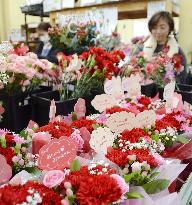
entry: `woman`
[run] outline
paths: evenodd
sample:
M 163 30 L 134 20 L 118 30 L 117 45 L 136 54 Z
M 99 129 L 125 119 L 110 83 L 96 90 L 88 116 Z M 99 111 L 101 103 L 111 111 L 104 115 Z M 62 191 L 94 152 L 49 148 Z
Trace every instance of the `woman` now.
M 181 63 L 184 67 L 184 69 L 180 74 L 176 76 L 176 81 L 179 83 L 185 83 L 187 77 L 186 66 L 186 59 L 184 54 L 182 50 L 179 46 L 176 37 L 174 26 L 174 21 L 170 13 L 165 11 L 160 11 L 162 12 L 155 13 L 151 18 L 148 23 L 148 27 L 151 34 L 145 41 L 143 44 L 142 49 L 144 53 L 144 56 L 147 61 L 150 61 L 154 54 L 158 53 L 164 50 L 164 49 L 168 49 L 167 55 L 170 57 L 173 57 L 175 53 L 176 54 L 180 54 L 182 58 L 182 62 Z
M 56 55 L 58 51 L 59 50 L 54 49 L 51 44 L 49 40 L 50 40 L 48 33 L 49 28 L 51 28 L 51 25 L 48 23 L 43 22 L 39 24 L 37 30 L 39 38 L 39 45 L 37 49 L 36 54 L 37 54 L 39 58 L 44 58 L 50 61 L 50 62 L 57 63 L 57 60 Z

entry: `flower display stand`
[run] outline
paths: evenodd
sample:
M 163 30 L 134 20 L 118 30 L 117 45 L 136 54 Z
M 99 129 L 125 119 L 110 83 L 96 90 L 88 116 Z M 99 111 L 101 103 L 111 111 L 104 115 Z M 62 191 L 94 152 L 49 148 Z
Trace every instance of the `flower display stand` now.
M 49 111 L 51 103 L 51 100 L 55 99 L 56 111 L 56 115 L 63 115 L 63 116 L 67 115 L 72 112 L 73 112 L 74 108 L 74 106 L 76 103 L 78 99 L 76 98 L 69 99 L 65 100 L 64 101 L 60 99 L 60 95 L 59 91 L 49 91 L 47 92 L 39 93 L 32 95 L 31 102 L 32 100 L 32 119 L 40 125 L 44 125 L 49 122 Z M 94 108 L 92 107 L 91 102 L 95 95 L 92 96 L 84 98 L 86 102 L 86 114 L 92 114 L 96 112 Z
M 142 94 L 147 96 L 148 97 L 154 97 L 157 93 L 158 92 L 157 85 L 154 83 L 149 83 L 151 84 L 142 85 L 141 88 L 141 92 Z
M 29 121 L 31 118 L 31 95 L 37 92 L 41 92 L 52 89 L 53 88 L 44 86 L 42 87 L 41 87 L 32 92 L 28 92 L 12 94 L 11 95 L 9 94 L 3 90 L 0 93 L 0 100 L 2 103 L 5 110 L 5 111 L 2 116 L 3 117 L 1 122 L 0 123 L 0 128 L 5 128 L 12 131 L 17 132 L 21 130 L 27 126 Z
M 182 84 L 177 84 L 177 85 L 176 89 L 178 93 L 182 95 L 183 102 L 184 101 L 185 101 L 191 104 L 192 104 L 192 85 Z

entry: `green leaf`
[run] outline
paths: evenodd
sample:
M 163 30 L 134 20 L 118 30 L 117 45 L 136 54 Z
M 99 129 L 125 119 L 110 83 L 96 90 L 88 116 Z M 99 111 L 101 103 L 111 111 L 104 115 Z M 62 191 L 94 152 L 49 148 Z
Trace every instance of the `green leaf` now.
M 92 126 L 94 130 L 95 130 L 101 126 L 98 124 L 93 124 Z
M 126 183 L 130 182 L 134 177 L 138 175 L 138 173 L 136 172 L 135 172 L 128 174 L 124 175 L 124 180 L 125 178 Z
M 141 194 L 137 192 L 128 192 L 127 194 L 126 192 L 127 199 L 136 199 L 143 198 L 145 197 Z
M 186 144 L 189 143 L 189 140 L 183 136 L 182 135 L 178 135 L 176 139 L 176 141 L 182 143 L 182 144 Z
M 70 168 L 71 171 L 76 171 L 80 170 L 80 164 L 78 160 L 74 160 L 71 165 Z
M 74 121 L 78 119 L 77 114 L 74 112 L 72 112 L 72 121 Z
M 148 194 L 153 194 L 158 193 L 167 188 L 169 184 L 169 180 L 163 179 L 157 179 L 159 180 L 154 180 L 145 184 L 142 186 Z
M 73 205 L 75 201 L 76 197 L 76 195 L 70 195 L 72 196 L 68 196 L 67 198 L 70 204 L 71 205 Z
M 159 141 L 159 136 L 157 135 L 152 135 L 151 137 L 153 138 L 151 139 L 157 142 Z
M 150 176 L 151 179 L 154 178 L 159 175 L 159 172 L 153 172 Z
M 19 137 L 20 136 L 26 140 L 28 136 L 28 132 L 24 130 L 23 130 L 19 133 Z

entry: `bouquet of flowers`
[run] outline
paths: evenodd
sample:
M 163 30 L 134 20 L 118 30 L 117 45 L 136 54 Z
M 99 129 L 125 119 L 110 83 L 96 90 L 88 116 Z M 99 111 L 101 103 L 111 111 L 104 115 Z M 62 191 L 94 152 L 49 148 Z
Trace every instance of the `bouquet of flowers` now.
M 27 170 L 28 172 L 32 172 L 35 170 L 33 169 L 35 166 L 35 156 L 31 154 L 30 154 L 29 150 L 31 145 L 31 140 L 28 136 L 28 134 L 24 132 L 24 131 L 19 134 L 21 135 L 14 134 L 6 130 L 0 129 L 0 154 L 4 156 L 7 162 L 7 164 L 11 166 L 12 168 L 12 172 L 13 176 L 22 170 Z M 19 136 L 22 135 L 23 137 Z
M 129 58 L 125 58 L 125 60 L 120 62 L 119 68 L 120 66 L 121 70 L 121 76 L 130 77 L 131 75 L 132 74 L 137 75 L 135 74 L 139 74 L 144 81 L 146 78 L 146 74 L 145 67 L 146 61 L 144 57 L 144 53 L 142 52 L 140 52 L 136 55 L 132 56 Z
M 12 43 L 13 47 L 13 50 L 9 53 L 15 54 L 19 56 L 23 56 L 27 54 L 29 51 L 29 47 L 23 43 Z
M 70 55 L 76 53 L 81 53 L 84 51 L 88 50 L 89 47 L 95 45 L 96 38 L 97 34 L 96 29 L 96 24 L 97 23 L 89 21 L 91 22 L 76 24 L 72 22 L 70 22 L 62 28 L 56 27 L 51 28 L 49 31 L 50 41 L 53 47 L 63 51 L 66 55 Z
M 96 42 L 96 46 L 104 49 L 108 51 L 111 51 L 118 48 L 120 46 L 121 42 L 120 35 L 118 33 L 114 32 L 112 34 L 107 36 L 105 35 L 100 36 L 98 37 Z
M 109 79 L 113 76 L 118 74 L 120 70 L 118 67 L 119 61 L 125 57 L 122 51 L 116 50 L 109 52 L 101 48 L 97 48 L 91 47 L 88 52 L 83 52 L 79 57 L 75 55 L 68 57 L 63 54 L 58 54 L 58 58 L 63 71 L 63 85 L 71 80 L 77 80 L 75 85 L 74 90 L 71 96 L 66 95 L 66 90 L 65 85 L 62 92 L 63 94 L 62 100 L 63 99 L 71 97 L 76 98 L 90 96 L 93 92 L 99 93 L 103 92 L 103 86 L 105 79 Z
M 4 89 L 7 93 L 11 94 L 15 92 L 17 93 L 18 92 L 31 91 L 44 82 L 56 82 L 57 80 L 58 75 L 58 71 L 56 67 L 51 63 L 48 61 L 44 59 L 41 60 L 37 58 L 37 55 L 33 53 L 28 53 L 24 56 L 19 56 L 15 54 L 7 54 L 6 56 L 2 56 L 0 59 L 1 68 L 0 69 L 0 89 Z
M 183 67 L 181 64 L 182 60 L 182 56 L 178 55 L 180 54 L 176 54 L 171 58 L 167 55 L 167 51 L 166 48 L 161 52 L 159 53 L 155 56 L 152 59 L 149 63 L 146 63 L 145 68 L 146 73 L 148 77 L 149 78 L 151 79 L 157 84 L 161 87 L 164 87 L 166 84 L 175 79 L 175 75 L 180 73 L 183 69 Z
M 5 185 L 4 187 L 0 188 L 0 204 L 4 205 L 25 204 L 31 204 L 38 205 L 36 204 L 46 205 L 50 205 L 55 204 L 62 205 L 61 201 L 61 197 L 57 194 L 51 189 L 37 182 L 30 181 L 22 185 L 19 184 L 15 185 Z
M 80 168 L 72 169 L 66 176 L 64 180 L 64 189 L 66 190 L 66 194 L 65 201 L 72 204 L 76 204 L 75 203 L 84 205 L 93 204 L 118 204 L 128 198 L 131 198 L 132 194 L 129 191 L 129 185 L 125 183 L 124 179 L 119 175 L 115 169 L 110 168 L 109 164 L 102 161 L 92 162 L 87 166 L 81 166 Z M 138 198 L 143 196 L 138 194 Z
M 105 49 L 97 48 L 90 48 L 88 52 L 85 52 L 80 55 L 80 57 L 83 61 L 83 65 L 81 71 L 81 76 L 78 80 L 73 93 L 73 97 L 77 97 L 88 96 L 95 92 L 102 92 L 103 90 L 103 85 L 105 80 L 107 79 L 111 79 L 113 75 L 117 76 L 120 70 L 118 67 L 119 61 L 125 57 L 124 53 L 118 50 L 115 50 L 110 52 L 103 50 Z

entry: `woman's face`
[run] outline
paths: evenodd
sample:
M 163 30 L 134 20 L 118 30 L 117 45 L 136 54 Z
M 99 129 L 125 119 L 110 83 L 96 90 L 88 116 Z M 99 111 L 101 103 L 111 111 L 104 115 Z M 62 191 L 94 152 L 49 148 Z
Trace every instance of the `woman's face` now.
M 169 31 L 170 29 L 168 24 L 164 19 L 160 19 L 157 24 L 158 25 L 154 26 L 151 32 L 153 36 L 159 44 L 165 44 L 167 40 L 168 34 L 169 36 Z

